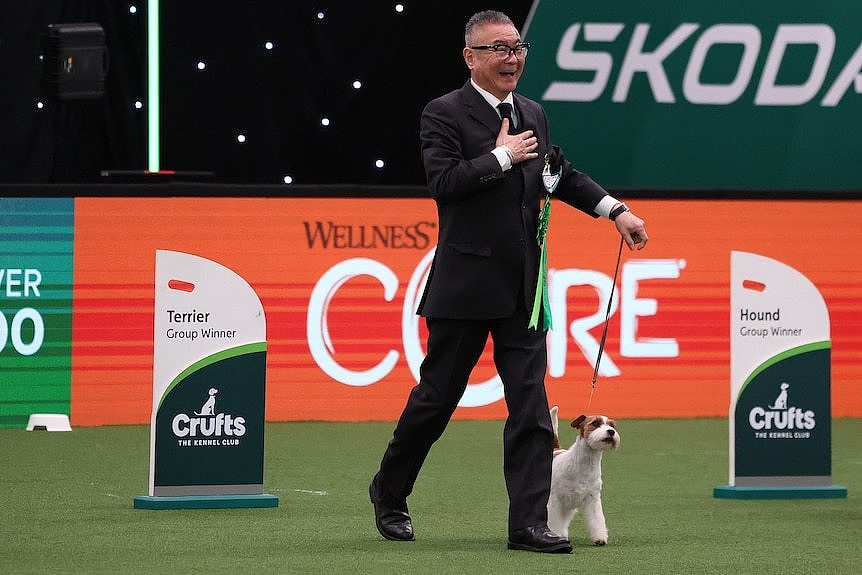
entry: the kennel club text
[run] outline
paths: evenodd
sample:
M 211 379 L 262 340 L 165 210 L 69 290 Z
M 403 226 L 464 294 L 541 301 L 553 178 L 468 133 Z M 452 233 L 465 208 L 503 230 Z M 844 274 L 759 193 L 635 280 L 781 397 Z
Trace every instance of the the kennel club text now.
M 749 423 L 757 439 L 807 439 L 811 437 L 811 432 L 816 426 L 815 412 L 788 405 L 791 385 L 786 382 L 782 382 L 779 387 L 779 392 L 774 402 L 766 407 L 756 406 L 749 413 Z
M 199 414 L 195 412 L 194 416 L 182 413 L 176 415 L 172 421 L 172 430 L 177 439 L 177 443 L 181 447 L 235 446 L 240 444 L 240 439 L 246 432 L 246 422 L 244 416 L 237 417 L 230 414 L 220 413 L 216 415 Z
M 794 337 L 802 335 L 803 331 L 801 328 L 790 328 L 783 326 L 775 326 L 767 327 L 762 325 L 746 325 L 740 326 L 740 335 L 747 337 L 756 337 L 765 338 L 770 336 L 775 337 Z M 772 311 L 757 311 L 744 308 L 740 310 L 740 321 L 745 322 L 780 322 L 781 309 L 777 308 Z
M 210 316 L 210 312 L 200 312 L 195 309 L 189 311 L 167 310 L 168 318 L 168 323 L 177 327 L 170 327 L 166 330 L 165 334 L 168 339 L 187 339 L 192 341 L 198 338 L 207 339 L 233 339 L 236 335 L 236 330 L 220 330 L 208 327 L 198 327 L 188 324 L 199 324 L 208 323 Z
M 208 396 L 200 409 L 193 412 L 194 416 L 184 413 L 179 413 L 173 418 L 171 427 L 180 447 L 236 446 L 240 444 L 240 439 L 246 432 L 246 417 L 218 412 L 216 406 L 218 389 L 212 386 L 208 392 Z

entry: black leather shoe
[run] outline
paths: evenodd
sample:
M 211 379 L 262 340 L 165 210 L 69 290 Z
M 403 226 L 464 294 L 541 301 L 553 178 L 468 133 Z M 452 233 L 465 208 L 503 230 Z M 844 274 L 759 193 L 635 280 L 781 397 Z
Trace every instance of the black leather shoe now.
M 565 538 L 559 536 L 553 532 L 545 525 L 538 525 L 510 532 L 508 544 L 509 549 L 548 553 L 572 553 L 572 547 L 569 541 Z
M 405 500 L 378 499 L 375 495 L 374 481 L 369 487 L 369 495 L 374 507 L 376 527 L 381 535 L 388 540 L 399 541 L 411 541 L 415 539 L 411 520 Z

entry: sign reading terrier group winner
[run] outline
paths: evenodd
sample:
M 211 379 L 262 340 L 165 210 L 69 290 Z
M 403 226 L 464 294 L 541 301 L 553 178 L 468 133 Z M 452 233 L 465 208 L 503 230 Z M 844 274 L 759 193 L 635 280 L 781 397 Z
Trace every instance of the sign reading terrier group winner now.
M 748 499 L 785 498 L 846 498 L 846 488 L 831 484 L 831 416 L 830 393 L 831 358 L 830 322 L 826 304 L 817 288 L 798 271 L 778 261 L 755 254 L 735 251 L 731 253 L 731 371 L 729 427 L 729 485 L 715 487 L 714 497 Z
M 278 505 L 277 497 L 263 493 L 266 339 L 266 324 L 262 303 L 245 280 L 227 268 L 207 259 L 181 252 L 158 250 L 156 254 L 154 332 L 153 393 L 150 451 L 149 496 L 135 497 L 134 507 L 150 509 L 243 507 L 274 507 Z

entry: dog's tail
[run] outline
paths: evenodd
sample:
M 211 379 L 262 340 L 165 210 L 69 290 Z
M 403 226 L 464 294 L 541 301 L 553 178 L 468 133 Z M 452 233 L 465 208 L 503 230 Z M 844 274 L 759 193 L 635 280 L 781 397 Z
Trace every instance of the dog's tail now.
M 558 407 L 556 405 L 550 408 L 550 414 L 554 435 L 554 442 L 553 446 L 555 451 L 560 449 L 558 426 Z

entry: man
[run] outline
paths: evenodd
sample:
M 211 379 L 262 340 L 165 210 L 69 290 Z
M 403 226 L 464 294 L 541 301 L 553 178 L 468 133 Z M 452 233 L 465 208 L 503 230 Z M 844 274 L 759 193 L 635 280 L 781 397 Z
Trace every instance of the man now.
M 544 384 L 547 361 L 545 330 L 529 327 L 539 272 L 540 252 L 536 237 L 540 203 L 546 192 L 541 177 L 546 155 L 562 173 L 554 197 L 595 217 L 611 218 L 629 249 L 642 249 L 648 242 L 644 222 L 583 173 L 577 172 L 550 141 L 547 116 L 540 104 L 513 93 L 523 71 L 527 50 L 510 18 L 498 11 L 483 11 L 472 16 L 466 26 L 463 56 L 471 77 L 463 87 L 428 103 L 420 120 L 421 151 L 430 192 L 438 207 L 439 233 L 437 249 L 418 313 L 425 317 L 429 334 L 426 357 L 421 367 L 419 384 L 414 387 L 369 489 L 378 530 L 386 539 L 404 541 L 415 539 L 406 502 L 428 451 L 442 434 L 467 385 L 468 378 L 483 351 L 489 334 L 493 338 L 495 365 L 503 383 L 508 415 L 504 428 L 504 473 L 509 499 L 509 548 L 541 552 L 572 552 L 571 543 L 547 529 L 547 503 L 549 495 L 553 436 Z M 511 120 L 501 117 L 496 106 L 502 102 L 514 107 Z

